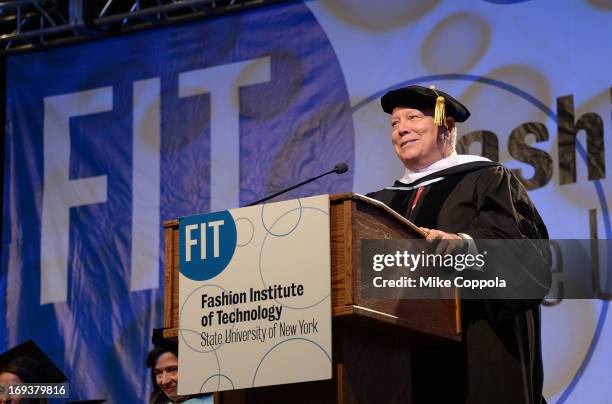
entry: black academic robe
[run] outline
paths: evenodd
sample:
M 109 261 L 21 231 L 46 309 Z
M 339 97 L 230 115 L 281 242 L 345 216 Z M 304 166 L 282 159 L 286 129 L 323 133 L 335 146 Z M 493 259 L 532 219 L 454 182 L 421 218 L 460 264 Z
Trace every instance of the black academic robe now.
M 421 348 L 413 352 L 412 384 L 415 403 L 492 403 L 496 404 L 545 403 L 542 396 L 543 378 L 540 333 L 540 304 L 546 292 L 536 300 L 462 300 L 462 313 L 463 341 L 459 344 Z M 409 184 L 396 182 L 393 188 L 410 188 L 439 177 L 444 179 L 425 186 L 410 218 L 416 225 L 452 233 L 465 233 L 475 240 L 482 239 L 548 239 L 547 230 L 540 216 L 531 202 L 524 187 L 510 171 L 497 163 L 487 162 L 472 162 L 442 170 Z M 416 188 L 412 190 L 385 189 L 367 195 L 386 204 L 407 218 L 416 194 Z M 550 261 L 549 251 L 540 250 L 541 258 Z M 550 285 L 550 273 L 544 274 L 544 282 Z

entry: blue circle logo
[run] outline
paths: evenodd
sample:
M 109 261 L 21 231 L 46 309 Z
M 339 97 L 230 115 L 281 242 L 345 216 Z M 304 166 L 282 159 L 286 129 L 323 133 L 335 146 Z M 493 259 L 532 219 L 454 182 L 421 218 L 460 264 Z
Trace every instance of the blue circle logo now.
M 201 281 L 213 278 L 222 272 L 231 261 L 237 244 L 237 233 L 234 220 L 229 211 L 221 211 L 212 213 L 185 217 L 180 219 L 179 230 L 179 265 L 180 273 L 192 280 Z

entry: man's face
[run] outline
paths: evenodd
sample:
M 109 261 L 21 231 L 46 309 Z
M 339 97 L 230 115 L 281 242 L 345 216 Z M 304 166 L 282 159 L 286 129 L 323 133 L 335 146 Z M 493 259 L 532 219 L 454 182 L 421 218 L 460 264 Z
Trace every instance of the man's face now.
M 154 370 L 157 384 L 167 397 L 172 400 L 178 396 L 177 391 L 178 369 L 178 358 L 171 352 L 165 352 L 158 357 Z
M 414 170 L 424 168 L 445 157 L 445 151 L 447 144 L 444 139 L 442 130 L 439 136 L 439 127 L 435 124 L 432 111 L 426 110 L 422 110 L 400 106 L 395 108 L 392 113 L 391 121 L 392 129 L 392 141 L 396 154 L 407 168 Z

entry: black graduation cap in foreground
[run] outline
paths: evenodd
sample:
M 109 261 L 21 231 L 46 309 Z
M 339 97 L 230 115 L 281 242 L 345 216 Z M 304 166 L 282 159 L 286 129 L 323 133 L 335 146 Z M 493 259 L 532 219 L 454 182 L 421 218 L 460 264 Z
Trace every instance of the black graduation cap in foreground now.
M 391 114 L 395 107 L 401 106 L 413 108 L 428 108 L 434 110 L 434 119 L 437 125 L 442 125 L 446 116 L 451 117 L 458 122 L 464 122 L 469 118 L 470 114 L 469 110 L 462 104 L 454 98 L 443 91 L 437 90 L 432 86 L 428 88 L 416 85 L 413 85 L 387 92 L 381 99 L 381 105 L 384 112 Z
M 62 372 L 38 346 L 31 339 L 20 344 L 0 355 L 0 373 L 7 372 L 15 374 L 25 383 L 61 383 L 67 380 L 66 376 Z
M 163 336 L 163 328 L 154 328 L 152 334 L 152 344 L 157 348 L 170 348 L 177 347 L 178 342 L 176 340 L 168 339 Z
M 99 399 L 97 400 L 83 400 L 73 401 L 69 401 L 65 404 L 99 404 L 104 403 L 107 401 L 103 399 Z

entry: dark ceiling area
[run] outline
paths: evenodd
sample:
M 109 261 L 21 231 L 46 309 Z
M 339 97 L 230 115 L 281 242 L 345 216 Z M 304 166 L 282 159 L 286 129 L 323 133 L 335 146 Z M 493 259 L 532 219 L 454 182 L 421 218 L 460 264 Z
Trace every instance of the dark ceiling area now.
M 278 0 L 129 0 L 21 0 L 0 2 L 0 54 L 18 51 L 37 49 L 50 46 L 136 31 L 153 27 L 223 14 L 283 1 Z

